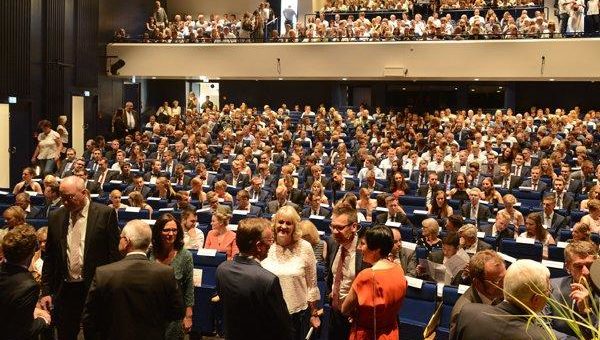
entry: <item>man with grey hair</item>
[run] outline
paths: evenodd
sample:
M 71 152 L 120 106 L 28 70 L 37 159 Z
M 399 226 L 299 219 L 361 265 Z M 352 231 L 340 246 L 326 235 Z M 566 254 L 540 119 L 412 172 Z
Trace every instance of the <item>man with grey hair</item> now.
M 119 251 L 126 256 L 123 260 L 97 268 L 93 281 L 88 294 L 83 317 L 83 323 L 93 339 L 133 339 L 143 337 L 150 339 L 164 338 L 166 324 L 170 321 L 181 320 L 184 312 L 182 295 L 176 281 L 172 267 L 149 261 L 146 254 L 152 238 L 152 232 L 148 224 L 140 220 L 131 220 L 122 230 L 119 242 Z
M 477 234 L 478 230 L 476 226 L 472 224 L 466 224 L 461 227 L 458 231 L 460 238 L 460 245 L 470 257 L 476 253 L 483 250 L 492 249 L 492 246 L 484 241 L 478 239 L 478 235 Z
M 543 310 L 550 292 L 550 274 L 548 269 L 540 263 L 531 260 L 523 259 L 515 262 L 508 269 L 504 278 L 504 301 L 495 306 L 476 303 L 464 305 L 458 317 L 456 330 L 451 339 L 545 339 L 553 337 L 538 323 L 534 316 Z

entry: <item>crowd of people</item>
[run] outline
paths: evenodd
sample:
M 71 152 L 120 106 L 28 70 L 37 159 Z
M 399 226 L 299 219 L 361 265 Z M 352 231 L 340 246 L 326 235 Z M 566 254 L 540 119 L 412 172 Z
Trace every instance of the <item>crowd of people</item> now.
M 422 113 L 361 107 L 340 112 L 335 108 L 303 106 L 253 107 L 228 103 L 219 108 L 207 98 L 202 102 L 192 91 L 183 106 L 167 102 L 145 121 L 129 102 L 114 115 L 112 139 L 101 136 L 88 140 L 83 155 L 65 147 L 49 121 L 40 122 L 39 146 L 32 160 L 39 166 L 39 180 L 34 169 L 26 168 L 13 190 L 15 203 L 2 212 L 8 233 L 4 237 L 5 260 L 0 271 L 0 285 L 34 281 L 30 271 L 42 286 L 31 285 L 27 304 L 19 305 L 21 314 L 2 315 L 15 332 L 36 332 L 50 323 L 56 327 L 60 339 L 75 339 L 82 323 L 85 335 L 125 339 L 147 328 L 170 339 L 180 339 L 193 328 L 193 257 L 187 249 L 209 248 L 224 253 L 228 261 L 218 270 L 215 302 L 223 305 L 227 338 L 304 338 L 309 330 L 321 327 L 320 301 L 329 303 L 329 339 L 366 339 L 373 333 L 398 335 L 397 313 L 408 290 L 405 276 L 445 283 L 471 285 L 464 298 L 483 306 L 457 304 L 451 334 L 459 339 L 470 339 L 479 331 L 471 321 L 473 317 L 492 319 L 493 311 L 509 315 L 542 311 L 549 293 L 547 268 L 529 261 L 517 261 L 506 270 L 496 251 L 505 239 L 542 244 L 547 259 L 549 247 L 559 241 L 570 242 L 565 251 L 565 265 L 570 274 L 557 290 L 583 314 L 592 293 L 581 283 L 598 251 L 591 237 L 600 231 L 600 135 L 597 128 L 600 116 L 595 110 L 530 108 L 527 112 L 441 109 Z M 156 220 L 151 227 L 140 221 L 129 221 L 121 231 L 118 226 L 129 206 Z M 125 304 L 121 294 L 143 286 L 147 293 Z M 48 228 L 36 233 L 26 224 L 33 219 L 46 220 Z M 197 217 L 206 212 L 211 216 L 210 226 L 198 224 Z M 236 232 L 229 228 L 233 215 L 243 215 Z M 16 299 L 0 299 L 1 311 L 8 311 Z M 325 284 L 319 289 L 316 276 L 319 268 L 325 273 Z M 153 213 L 161 201 L 172 213 Z M 415 248 L 424 250 L 427 256 L 417 263 Z M 118 330 L 130 324 L 139 325 L 126 335 Z M 34 192 L 45 197 L 45 204 L 33 203 Z M 553 325 L 559 332 L 576 333 L 568 327 Z M 524 192 L 531 194 L 529 201 L 517 198 Z M 153 316 L 138 324 L 139 314 Z M 531 328 L 527 334 L 536 334 L 544 329 Z M 166 294 L 154 293 L 171 285 Z M 516 327 L 524 333 L 525 321 Z M 498 327 L 497 332 L 508 332 L 507 327 Z
M 319 12 L 348 12 L 371 11 L 408 11 L 413 9 L 414 1 L 406 0 L 401 0 L 397 1 L 391 0 L 386 1 L 382 0 L 326 0 Z M 484 0 L 441 0 L 439 1 L 432 1 L 431 5 L 443 9 L 452 9 L 501 8 L 521 6 L 537 6 L 542 5 L 538 2 L 529 0 L 523 0 L 491 1 L 487 2 Z
M 581 36 L 585 34 L 597 34 L 600 30 L 600 18 L 597 0 L 558 1 L 557 10 L 559 22 L 548 20 L 542 9 L 530 13 L 526 8 L 537 5 L 531 1 L 499 1 L 489 5 L 482 0 L 466 3 L 460 1 L 442 0 L 433 11 L 420 11 L 409 1 L 392 2 L 372 1 L 365 3 L 338 1 L 334 4 L 329 2 L 314 16 L 299 21 L 295 12 L 291 10 L 290 18 L 285 18 L 285 28 L 280 31 L 273 22 L 276 15 L 267 2 L 261 2 L 253 13 L 245 13 L 239 17 L 235 14 L 207 15 L 176 14 L 171 21 L 158 0 L 152 13 L 145 25 L 145 29 L 140 40 L 146 43 L 227 43 L 250 42 L 336 42 L 369 41 L 437 40 L 545 38 L 555 38 L 567 36 Z M 121 28 L 115 32 L 115 41 L 120 42 L 128 41 L 129 35 Z M 376 10 L 389 9 L 392 6 L 396 13 L 377 14 Z M 452 15 L 452 10 L 466 10 L 458 17 Z M 515 7 L 522 8 L 521 12 L 506 9 Z

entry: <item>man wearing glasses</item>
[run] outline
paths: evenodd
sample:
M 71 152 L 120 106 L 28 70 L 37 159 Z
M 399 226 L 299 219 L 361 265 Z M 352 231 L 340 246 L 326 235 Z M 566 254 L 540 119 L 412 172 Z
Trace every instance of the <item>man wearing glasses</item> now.
M 451 313 L 450 334 L 451 338 L 455 330 L 458 315 L 461 311 L 463 306 L 468 303 L 477 303 L 491 305 L 495 305 L 503 300 L 503 281 L 506 271 L 504 260 L 494 251 L 490 250 L 486 250 L 477 253 L 472 257 L 469 263 L 469 274 L 472 281 L 472 286 L 463 293 L 455 304 Z
M 120 234 L 114 209 L 107 206 L 90 201 L 83 178 L 75 176 L 66 177 L 61 183 L 59 190 L 63 206 L 50 213 L 48 223 L 48 234 L 46 250 L 46 256 L 42 276 L 42 293 L 41 304 L 43 309 L 50 311 L 54 308 L 54 317 L 58 333 L 58 339 L 76 339 L 80 330 L 81 316 L 86 296 L 97 267 L 117 261 L 122 257 L 118 249 Z
M 327 282 L 328 286 L 331 290 L 329 295 L 331 299 L 331 312 L 328 339 L 334 340 L 339 339 L 348 339 L 350 331 L 350 324 L 347 318 L 341 312 L 342 302 L 349 292 L 352 282 L 356 276 L 363 268 L 362 255 L 356 251 L 358 239 L 356 233 L 358 225 L 357 220 L 357 212 L 350 204 L 343 202 L 336 205 L 333 209 L 330 228 L 332 236 L 329 240 L 328 245 L 329 252 L 327 257 L 328 271 Z
M 262 267 L 260 261 L 266 258 L 268 251 L 275 239 L 269 221 L 263 218 L 247 218 L 240 221 L 236 234 L 236 243 L 240 251 L 233 260 L 224 262 L 217 268 L 216 277 L 217 291 L 223 304 L 226 338 L 232 340 L 243 339 L 259 339 L 272 340 L 287 339 L 292 335 L 291 322 L 278 277 Z

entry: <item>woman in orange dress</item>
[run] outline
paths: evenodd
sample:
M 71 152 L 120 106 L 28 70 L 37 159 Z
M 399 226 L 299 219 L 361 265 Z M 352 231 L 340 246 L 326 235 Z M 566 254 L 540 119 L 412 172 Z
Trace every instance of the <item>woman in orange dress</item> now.
M 231 216 L 230 208 L 225 206 L 219 206 L 213 214 L 212 216 L 211 223 L 212 230 L 208 232 L 204 248 L 207 249 L 216 249 L 217 251 L 226 253 L 228 260 L 232 260 L 235 255 L 239 252 L 236 242 L 236 234 L 234 231 L 227 229 Z
M 377 226 L 367 230 L 364 236 L 359 242 L 358 249 L 363 253 L 363 261 L 372 264 L 371 268 L 361 271 L 354 280 L 350 292 L 344 300 L 342 307 L 342 313 L 351 317 L 353 321 L 349 340 L 399 340 L 399 330 L 397 320 L 397 315 L 406 294 L 407 283 L 401 266 L 388 260 L 387 257 L 393 246 L 393 234 L 387 226 Z

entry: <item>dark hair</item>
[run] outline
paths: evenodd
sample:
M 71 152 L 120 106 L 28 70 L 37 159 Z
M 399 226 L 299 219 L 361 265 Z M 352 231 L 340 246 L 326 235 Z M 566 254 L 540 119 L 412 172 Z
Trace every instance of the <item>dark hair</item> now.
M 367 246 L 371 250 L 379 250 L 380 256 L 383 258 L 387 257 L 393 247 L 393 234 L 390 228 L 382 225 L 379 225 L 374 227 L 367 229 L 364 236 Z
M 180 250 L 184 247 L 183 236 L 183 230 L 181 224 L 173 215 L 169 213 L 165 213 L 158 218 L 155 223 L 152 227 L 152 245 L 154 254 L 160 253 L 163 251 L 162 236 L 161 238 L 163 228 L 168 222 L 172 221 L 176 223 L 177 229 L 177 233 L 174 246 L 175 249 Z
M 436 216 L 437 218 L 441 218 L 448 217 L 447 215 L 447 211 L 448 203 L 445 192 L 442 190 L 436 190 L 434 194 L 433 196 L 432 194 L 431 207 L 431 214 Z M 444 198 L 444 202 L 442 206 L 439 206 L 437 202 L 437 195 L 441 193 L 442 194 Z
M 460 238 L 458 234 L 453 232 L 449 233 L 442 239 L 442 244 L 453 246 L 453 247 L 458 248 L 460 243 Z
M 448 216 L 447 221 L 448 222 L 452 224 L 457 230 L 461 227 L 462 227 L 463 221 L 464 220 L 462 215 L 458 214 L 455 214 Z
M 262 239 L 262 235 L 265 229 L 270 227 L 271 224 L 270 221 L 264 218 L 245 218 L 240 221 L 238 227 L 236 234 L 236 244 L 239 250 L 243 254 L 251 254 L 256 243 Z

